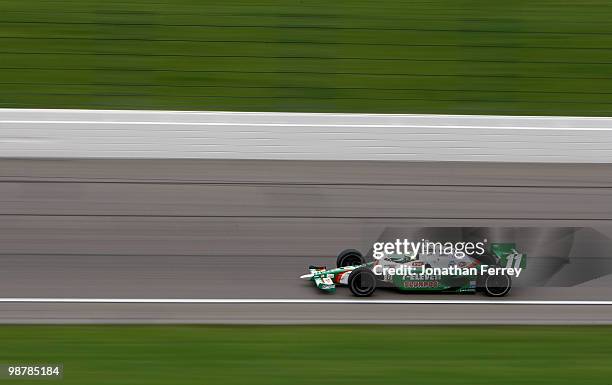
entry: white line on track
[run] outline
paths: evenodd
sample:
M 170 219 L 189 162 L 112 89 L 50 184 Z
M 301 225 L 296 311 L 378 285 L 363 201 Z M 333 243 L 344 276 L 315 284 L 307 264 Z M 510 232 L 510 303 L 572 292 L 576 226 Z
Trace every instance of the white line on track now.
M 471 118 L 522 119 L 545 120 L 572 119 L 597 120 L 609 120 L 610 116 L 581 116 L 559 115 L 554 116 L 520 115 L 484 115 L 462 114 L 394 114 L 366 113 L 340 113 L 318 112 L 275 112 L 237 111 L 222 110 L 208 111 L 186 110 L 108 110 L 86 109 L 66 109 L 42 108 L 38 109 L 18 108 L 0 108 L 0 112 L 6 112 L 29 113 L 36 112 L 84 114 L 116 114 L 131 115 L 135 114 L 160 115 L 168 114 L 173 115 L 187 115 L 191 116 L 198 115 L 206 116 L 213 115 L 233 115 L 256 116 L 296 116 L 313 115 L 333 117 L 342 117 L 363 116 L 368 117 L 375 116 L 423 118 L 427 118 L 439 116 L 458 118 Z
M 433 305 L 437 304 L 452 305 L 484 305 L 486 304 L 503 305 L 612 305 L 612 301 L 602 300 L 489 300 L 485 299 L 481 300 L 411 300 L 357 299 L 171 299 L 145 299 L 123 298 L 0 298 L 0 303 L 110 303 L 155 304 L 413 304 L 418 305 L 429 304 Z
M 436 115 L 318 114 L 295 113 L 167 112 L 153 111 L 136 113 L 132 111 L 30 110 L 0 109 L 0 157 L 24 158 L 225 159 L 360 161 L 443 161 L 567 163 L 612 163 L 612 118 L 476 116 Z
M 608 127 L 540 127 L 518 126 L 497 126 L 475 125 L 443 125 L 421 124 L 357 124 L 293 123 L 252 123 L 248 122 L 244 123 L 240 122 L 182 122 L 160 121 L 123 121 L 101 120 L 0 120 L 0 124 L 75 124 L 79 125 L 84 124 L 115 125 L 144 125 L 149 126 L 153 125 L 187 126 L 237 126 L 260 127 L 321 127 L 344 128 L 417 128 L 456 129 L 473 129 L 496 130 L 500 129 L 517 130 L 544 130 L 567 131 L 610 131 L 612 128 Z

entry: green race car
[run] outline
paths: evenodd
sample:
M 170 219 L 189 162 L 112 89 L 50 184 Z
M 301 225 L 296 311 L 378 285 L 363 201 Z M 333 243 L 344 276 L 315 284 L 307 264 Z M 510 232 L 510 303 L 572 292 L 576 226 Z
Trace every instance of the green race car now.
M 337 285 L 347 285 L 354 296 L 363 297 L 372 295 L 378 287 L 394 287 L 401 291 L 420 292 L 483 292 L 486 296 L 499 297 L 509 294 L 512 286 L 512 276 L 519 277 L 526 265 L 526 254 L 518 252 L 514 243 L 496 243 L 491 245 L 490 252 L 479 255 L 468 255 L 458 256 L 453 254 L 429 253 L 390 254 L 368 262 L 358 250 L 351 249 L 345 250 L 337 256 L 336 268 L 328 269 L 324 266 L 309 266 L 309 272 L 299 278 L 311 280 L 321 291 L 335 292 Z

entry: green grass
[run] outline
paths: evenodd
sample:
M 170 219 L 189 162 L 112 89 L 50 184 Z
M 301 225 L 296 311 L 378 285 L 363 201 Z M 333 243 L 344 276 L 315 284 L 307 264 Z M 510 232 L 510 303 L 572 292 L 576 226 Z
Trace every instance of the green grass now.
M 324 326 L 233 327 L 225 326 L 1 326 L 0 331 L 0 363 L 49 362 L 64 362 L 64 384 L 150 384 L 314 384 L 465 384 L 469 385 L 572 384 L 609 384 L 612 377 L 612 327 L 514 327 Z M 46 382 L 21 380 L 19 384 L 40 384 Z
M 0 107 L 126 108 L 157 109 L 317 111 L 427 113 L 610 115 L 612 106 L 612 3 L 608 0 L 509 0 L 503 1 L 421 0 L 261 0 L 108 0 L 4 0 L 0 2 Z

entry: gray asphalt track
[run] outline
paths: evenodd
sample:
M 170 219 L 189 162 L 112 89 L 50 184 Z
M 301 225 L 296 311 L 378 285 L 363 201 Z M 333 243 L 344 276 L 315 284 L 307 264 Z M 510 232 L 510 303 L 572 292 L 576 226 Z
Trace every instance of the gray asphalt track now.
M 0 306 L 2 316 L 0 323 L 60 323 L 64 324 L 75 323 L 197 323 L 222 324 L 423 324 L 611 324 L 612 306 L 564 305 L 545 306 L 527 305 L 416 305 L 300 304 L 59 304 L 31 304 L 9 303 Z
M 600 164 L 428 163 L 315 161 L 2 159 L 0 163 L 0 291 L 4 297 L 177 298 L 327 298 L 298 277 L 309 263 L 334 263 L 328 258 L 347 246 L 366 250 L 387 226 L 591 226 L 608 235 L 612 234 L 612 165 Z M 434 305 L 207 304 L 60 304 L 0 303 L 0 322 L 208 322 L 249 323 L 362 322 L 417 323 L 612 323 L 612 306 Z M 516 288 L 511 299 L 577 300 L 612 299 L 612 284 L 603 276 L 599 284 L 576 287 Z M 377 298 L 406 298 L 392 291 L 380 291 Z M 340 290 L 334 298 L 348 298 L 348 292 Z M 409 295 L 410 299 L 433 297 Z
M 3 268 L 0 277 L 0 290 L 5 298 L 100 298 L 189 299 L 197 298 L 232 299 L 353 299 L 348 289 L 340 288 L 332 295 L 317 290 L 312 283 L 298 278 L 306 273 L 308 264 L 335 266 L 335 257 L 322 257 L 192 256 L 94 256 L 67 256 L 22 255 L 2 257 Z M 514 288 L 510 300 L 612 300 L 612 287 L 520 287 Z M 379 289 L 373 299 L 454 299 L 487 300 L 491 299 L 480 295 L 428 295 L 402 294 L 390 289 Z

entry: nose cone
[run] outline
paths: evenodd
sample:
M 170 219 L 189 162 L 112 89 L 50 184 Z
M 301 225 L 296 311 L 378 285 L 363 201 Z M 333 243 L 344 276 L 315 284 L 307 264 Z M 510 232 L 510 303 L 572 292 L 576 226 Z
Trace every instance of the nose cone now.
M 306 274 L 299 277 L 302 279 L 310 279 L 315 275 L 312 273 L 308 273 L 310 274 Z

